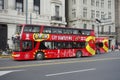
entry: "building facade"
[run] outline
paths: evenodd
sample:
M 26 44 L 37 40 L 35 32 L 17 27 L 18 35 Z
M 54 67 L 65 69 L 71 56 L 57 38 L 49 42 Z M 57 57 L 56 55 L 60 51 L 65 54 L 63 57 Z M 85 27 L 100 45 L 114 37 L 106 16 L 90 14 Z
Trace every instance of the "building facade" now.
M 66 23 L 65 18 L 65 1 L 63 0 L 0 0 L 0 33 L 1 31 L 0 38 L 0 49 L 3 49 L 4 50 L 8 42 L 10 48 L 12 48 L 12 42 L 11 38 L 15 32 L 16 26 L 18 24 L 32 24 L 43 25 L 47 25 L 60 26 L 65 27 Z
M 79 28 L 90 29 L 94 29 L 96 33 L 96 36 L 101 36 L 108 37 L 109 39 L 109 46 L 114 45 L 115 45 L 116 38 L 115 29 L 115 3 L 114 5 L 115 1 L 113 0 L 66 0 L 66 9 L 69 10 L 65 12 L 67 12 L 66 15 L 68 15 L 66 19 L 67 19 L 68 23 L 68 26 L 71 27 Z
M 116 44 L 120 44 L 120 0 L 115 0 L 115 22 L 117 35 L 116 38 Z

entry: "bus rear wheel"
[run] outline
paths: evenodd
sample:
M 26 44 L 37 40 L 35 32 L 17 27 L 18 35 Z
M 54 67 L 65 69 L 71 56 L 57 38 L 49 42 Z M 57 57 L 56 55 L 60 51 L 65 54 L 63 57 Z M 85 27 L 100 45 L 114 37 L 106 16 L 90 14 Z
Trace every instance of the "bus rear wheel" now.
M 38 52 L 35 57 L 36 60 L 43 60 L 44 58 L 44 54 L 42 52 Z
M 81 51 L 77 51 L 76 56 L 78 58 L 82 57 L 82 52 Z

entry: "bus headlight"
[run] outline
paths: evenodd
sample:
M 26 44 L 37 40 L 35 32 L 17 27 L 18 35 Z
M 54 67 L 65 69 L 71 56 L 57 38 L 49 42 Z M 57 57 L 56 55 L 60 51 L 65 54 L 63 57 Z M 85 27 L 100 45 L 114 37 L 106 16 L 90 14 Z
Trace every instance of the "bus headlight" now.
M 20 54 L 13 54 L 12 57 L 20 57 Z

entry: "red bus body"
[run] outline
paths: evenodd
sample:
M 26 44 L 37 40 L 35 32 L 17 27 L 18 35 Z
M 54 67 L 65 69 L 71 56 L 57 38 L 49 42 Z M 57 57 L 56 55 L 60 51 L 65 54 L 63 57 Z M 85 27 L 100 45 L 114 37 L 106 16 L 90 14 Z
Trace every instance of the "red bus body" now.
M 99 50 L 100 53 L 107 53 L 108 51 L 108 38 L 106 37 L 98 37 L 96 38 L 97 50 Z
M 40 27 L 40 28 L 39 32 L 35 33 L 37 32 L 24 32 L 25 27 L 31 26 L 32 25 L 25 26 L 27 25 L 21 25 L 20 30 L 21 28 L 21 30 L 19 34 L 19 38 L 18 36 L 16 40 L 15 39 L 15 44 L 20 43 L 18 44 L 19 46 L 14 47 L 17 48 L 17 52 L 15 49 L 12 54 L 12 58 L 15 60 L 31 60 L 36 59 L 36 56 L 40 56 L 36 54 L 41 53 L 42 53 L 42 56 L 43 54 L 45 59 L 48 58 L 57 58 L 74 57 L 79 56 L 81 53 L 81 56 L 91 56 L 95 55 L 96 51 L 95 52 L 96 47 L 95 42 L 95 35 L 93 30 L 89 30 L 90 34 L 90 35 L 86 36 L 88 35 L 69 34 L 65 34 L 61 33 L 60 34 L 52 33 L 43 33 L 43 31 L 45 28 L 45 26 L 36 25 Z M 26 51 L 25 52 L 23 47 L 28 43 L 30 43 L 31 49 Z M 70 29 L 69 28 L 60 28 L 59 30 L 60 32 L 60 29 L 64 30 Z M 47 27 L 51 29 L 55 28 L 55 29 L 58 27 Z M 58 48 L 55 47 L 56 44 Z M 70 28 L 72 31 L 74 30 Z M 74 29 L 77 30 L 79 29 Z M 33 24 L 32 26 L 34 26 Z

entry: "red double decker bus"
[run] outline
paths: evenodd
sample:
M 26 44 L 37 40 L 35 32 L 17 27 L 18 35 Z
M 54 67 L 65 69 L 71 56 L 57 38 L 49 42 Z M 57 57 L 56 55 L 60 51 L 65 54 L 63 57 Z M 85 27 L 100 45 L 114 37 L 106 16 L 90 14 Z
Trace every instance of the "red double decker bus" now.
M 16 36 L 13 38 L 14 46 L 14 50 L 12 54 L 12 58 L 15 60 L 29 60 L 33 59 L 40 60 L 48 58 L 58 58 L 73 57 L 90 56 L 91 56 L 95 55 L 96 51 L 95 39 L 95 35 L 94 30 L 82 29 L 69 28 L 57 27 L 48 26 L 40 25 L 29 25 L 25 24 L 23 25 L 18 25 L 17 28 L 16 32 L 17 32 Z
M 98 54 L 103 53 L 107 53 L 108 51 L 109 46 L 108 43 L 108 38 L 106 37 L 97 37 L 96 40 L 96 49 L 97 47 L 96 53 Z

